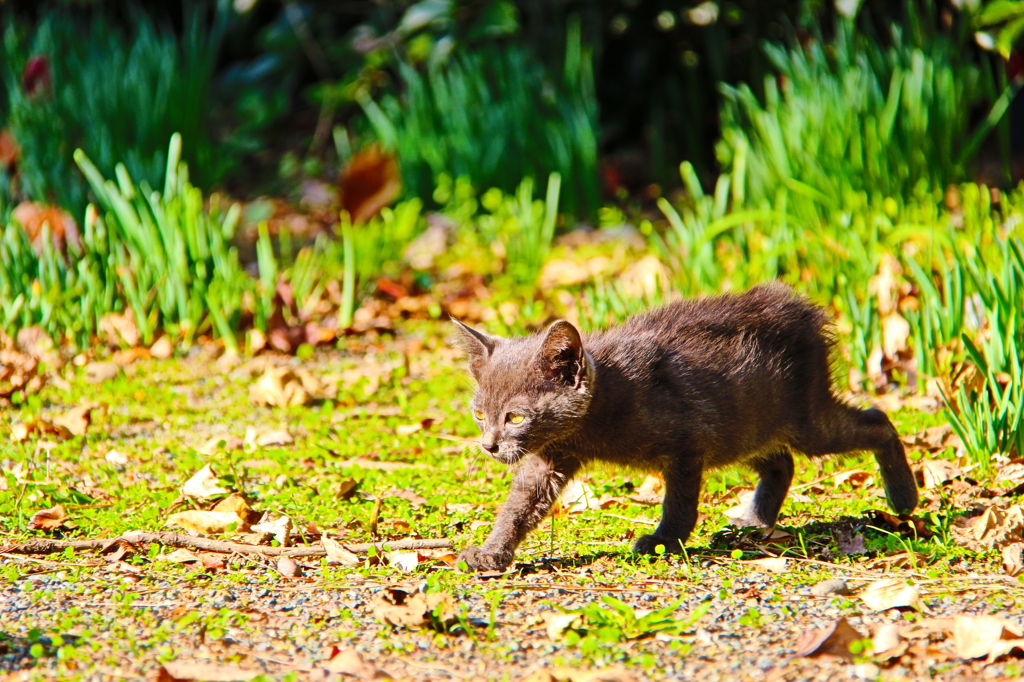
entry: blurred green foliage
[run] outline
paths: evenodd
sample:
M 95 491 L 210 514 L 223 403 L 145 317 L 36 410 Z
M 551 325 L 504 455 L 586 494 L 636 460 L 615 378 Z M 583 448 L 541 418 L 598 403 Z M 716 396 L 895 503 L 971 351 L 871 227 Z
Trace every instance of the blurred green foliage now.
M 7 98 L 6 111 L 0 112 L 0 121 L 5 121 L 22 151 L 18 169 L 22 194 L 35 200 L 61 204 L 80 217 L 88 200 L 86 183 L 73 164 L 72 152 L 81 146 L 104 174 L 113 174 L 115 164 L 123 162 L 133 177 L 158 184 L 167 165 L 166 144 L 172 133 L 179 132 L 187 141 L 182 155 L 190 162 L 196 181 L 207 187 L 228 172 L 235 159 L 215 147 L 209 118 L 218 47 L 223 31 L 224 13 L 219 13 L 212 26 L 206 25 L 205 16 L 196 10 L 188 14 L 180 37 L 157 25 L 140 10 L 132 10 L 131 31 L 120 28 L 98 13 L 86 22 L 69 13 L 48 12 L 36 26 L 12 16 L 4 31 L 1 74 Z M 25 80 L 26 66 L 32 60 L 47 76 L 29 87 Z

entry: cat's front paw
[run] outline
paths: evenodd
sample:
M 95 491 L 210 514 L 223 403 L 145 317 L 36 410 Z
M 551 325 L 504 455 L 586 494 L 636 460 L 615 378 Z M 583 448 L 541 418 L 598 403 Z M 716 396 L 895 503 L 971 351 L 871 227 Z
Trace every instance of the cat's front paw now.
M 681 552 L 683 543 L 680 539 L 661 536 L 654 534 L 642 536 L 636 540 L 633 546 L 633 552 L 637 554 L 645 554 L 652 555 L 659 554 L 658 550 L 658 546 L 664 546 L 664 553 Z
M 512 563 L 512 553 L 493 553 L 485 552 L 481 547 L 471 546 L 462 550 L 459 555 L 457 561 L 464 561 L 472 570 L 479 571 L 503 571 Z

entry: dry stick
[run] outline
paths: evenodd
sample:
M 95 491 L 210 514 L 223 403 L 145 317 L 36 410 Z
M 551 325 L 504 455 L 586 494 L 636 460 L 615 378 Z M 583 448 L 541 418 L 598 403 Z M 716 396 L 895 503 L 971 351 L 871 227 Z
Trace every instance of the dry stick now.
M 40 538 L 4 548 L 0 551 L 19 554 L 46 554 L 59 552 L 69 547 L 76 549 L 103 549 L 123 540 L 132 544 L 157 543 L 172 547 L 179 547 L 224 553 L 259 554 L 271 556 L 287 556 L 291 557 L 324 556 L 327 552 L 321 547 L 306 547 L 290 548 L 263 546 L 221 541 L 169 532 L 130 531 L 118 537 L 105 539 L 72 541 L 63 541 Z M 385 545 L 392 550 L 447 548 L 453 546 L 450 539 L 428 539 L 422 540 L 408 539 L 396 541 L 343 545 L 352 552 L 367 552 L 371 547 L 381 553 Z

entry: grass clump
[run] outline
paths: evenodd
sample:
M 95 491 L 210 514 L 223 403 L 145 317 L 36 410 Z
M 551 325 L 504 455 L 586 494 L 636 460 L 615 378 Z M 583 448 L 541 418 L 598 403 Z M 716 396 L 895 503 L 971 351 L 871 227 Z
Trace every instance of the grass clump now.
M 467 177 L 476 187 L 493 187 L 511 193 L 525 177 L 537 180 L 556 172 L 567 182 L 563 192 L 563 209 L 572 214 L 586 215 L 598 208 L 597 141 L 597 112 L 591 63 L 576 23 L 570 26 L 563 74 L 551 73 L 528 48 L 517 45 L 489 45 L 452 54 L 447 61 L 430 63 L 422 71 L 407 62 L 399 65 L 398 73 L 403 89 L 400 94 L 383 97 L 379 102 L 364 98 L 361 102 L 377 138 L 399 154 L 406 192 L 426 200 L 432 196 L 436 178 L 443 174 Z
M 744 166 L 742 193 L 755 205 L 776 203 L 779 190 L 786 189 L 808 209 L 800 216 L 809 219 L 845 209 L 860 196 L 876 203 L 945 188 L 948 183 L 963 181 L 980 142 L 1007 109 L 1010 90 L 1000 98 L 990 73 L 963 57 L 964 45 L 942 35 L 930 36 L 925 44 L 915 45 L 894 25 L 889 47 L 856 30 L 852 22 L 840 18 L 834 39 L 827 43 L 818 36 L 804 45 L 794 41 L 789 47 L 766 43 L 764 50 L 777 73 L 765 79 L 763 101 L 747 85 L 723 86 L 722 137 L 717 149 L 721 164 L 734 170 Z M 989 117 L 971 133 L 972 116 L 980 106 L 996 104 Z
M 214 68 L 223 34 L 225 14 L 219 11 L 214 26 L 207 28 L 199 11 L 188 12 L 180 39 L 141 12 L 130 12 L 132 31 L 125 31 L 97 13 L 89 23 L 64 13 L 47 13 L 36 27 L 13 19 L 4 30 L 0 73 L 7 96 L 6 110 L 0 112 L 22 152 L 19 170 L 23 193 L 33 200 L 59 204 L 80 216 L 88 200 L 87 186 L 72 164 L 72 152 L 80 147 L 104 175 L 112 175 L 116 164 L 122 163 L 133 178 L 157 186 L 167 165 L 167 140 L 177 131 L 185 141 L 182 154 L 194 170 L 196 183 L 206 187 L 221 178 L 234 161 L 215 145 L 208 118 L 212 99 Z M 26 64 L 34 60 L 37 76 L 32 83 L 26 82 Z

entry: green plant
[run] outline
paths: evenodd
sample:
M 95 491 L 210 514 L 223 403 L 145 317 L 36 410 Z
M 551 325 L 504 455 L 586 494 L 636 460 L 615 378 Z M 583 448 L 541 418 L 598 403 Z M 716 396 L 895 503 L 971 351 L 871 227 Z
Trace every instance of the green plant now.
M 853 203 L 875 203 L 925 194 L 963 179 L 981 141 L 1005 113 L 1012 90 L 998 92 L 990 73 L 964 58 L 961 44 L 937 34 L 918 46 L 905 39 L 902 30 L 893 25 L 891 43 L 887 49 L 865 35 L 856 33 L 852 22 L 839 19 L 834 40 L 826 44 L 818 35 L 805 46 L 795 42 L 787 48 L 767 43 L 764 48 L 777 73 L 764 81 L 764 98 L 760 100 L 747 85 L 721 87 L 726 101 L 722 111 L 723 134 L 717 153 L 726 169 L 744 165 L 745 196 L 756 205 L 775 200 L 780 187 L 791 190 L 791 214 L 814 225 L 829 214 L 842 213 Z M 982 105 L 992 106 L 990 115 L 971 131 L 972 112 Z
M 213 74 L 228 8 L 221 2 L 213 26 L 207 29 L 200 11 L 187 13 L 181 38 L 159 27 L 141 11 L 131 11 L 132 32 L 125 32 L 98 13 L 86 24 L 68 13 L 50 12 L 35 27 L 13 19 L 4 30 L 0 74 L 8 97 L 7 110 L 1 113 L 22 151 L 19 172 L 24 193 L 35 200 L 59 204 L 80 215 L 87 202 L 87 187 L 72 165 L 72 151 L 81 147 L 105 176 L 113 174 L 115 165 L 122 162 L 132 177 L 157 185 L 167 164 L 166 144 L 172 133 L 181 133 L 187 142 L 181 154 L 189 161 L 198 183 L 207 186 L 219 179 L 232 164 L 232 157 L 215 148 L 208 120 Z M 48 82 L 40 82 L 30 93 L 20 80 L 30 58 L 49 73 Z
M 993 454 L 1000 453 L 1018 456 L 1024 451 L 1024 348 L 1024 325 L 1020 322 L 1024 309 L 1024 245 L 1018 237 L 1011 237 L 1005 244 L 1007 255 L 1001 267 L 994 267 L 976 254 L 968 253 L 957 262 L 968 274 L 982 306 L 985 328 L 974 340 L 969 333 L 962 333 L 963 343 L 980 376 L 980 382 L 964 381 L 957 388 L 954 396 L 947 396 L 946 413 L 972 458 L 988 469 Z
M 114 274 L 144 342 L 149 343 L 158 328 L 168 328 L 190 339 L 199 333 L 213 332 L 234 347 L 234 331 L 242 325 L 244 294 L 254 288 L 250 277 L 246 274 L 230 241 L 240 214 L 236 204 L 222 214 L 215 202 L 210 213 L 204 209 L 202 192 L 190 184 L 186 165 L 180 161 L 181 137 L 175 134 L 170 141 L 163 193 L 156 193 L 144 181 L 136 188 L 123 164 L 116 167 L 117 182 L 105 179 L 82 150 L 75 150 L 75 159 L 89 183 L 104 214 L 90 211 L 85 224 L 85 252 L 80 262 L 92 263 L 96 269 Z M 263 308 L 257 313 L 262 321 L 270 317 Z M 263 297 L 261 309 L 269 302 Z
M 425 199 L 431 197 L 436 178 L 444 173 L 452 177 L 467 176 L 474 186 L 512 191 L 522 180 L 557 173 L 567 182 L 562 192 L 563 209 L 574 214 L 590 214 L 598 207 L 597 146 L 597 114 L 589 49 L 582 46 L 578 23 L 571 23 L 562 75 L 551 74 L 529 49 L 519 45 L 487 45 L 454 53 L 446 61 L 429 63 L 422 72 L 404 61 L 397 67 L 403 91 L 374 101 L 362 94 L 360 102 L 379 141 L 399 154 L 406 193 Z
M 575 610 L 562 610 L 566 615 L 574 614 L 579 617 L 570 623 L 564 634 L 566 644 L 594 648 L 606 644 L 649 637 L 659 633 L 670 635 L 679 635 L 691 629 L 710 609 L 711 603 L 705 602 L 680 620 L 672 617 L 686 600 L 680 599 L 663 608 L 649 611 L 638 611 L 625 602 L 604 594 L 599 601 Z

